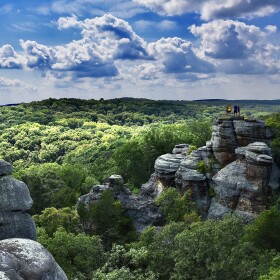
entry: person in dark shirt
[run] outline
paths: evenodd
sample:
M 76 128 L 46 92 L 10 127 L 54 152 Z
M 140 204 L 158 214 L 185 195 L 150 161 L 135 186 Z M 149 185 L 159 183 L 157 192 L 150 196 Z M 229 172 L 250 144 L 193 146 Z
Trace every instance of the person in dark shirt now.
M 234 107 L 234 116 L 237 116 L 238 110 L 238 106 L 236 104 Z

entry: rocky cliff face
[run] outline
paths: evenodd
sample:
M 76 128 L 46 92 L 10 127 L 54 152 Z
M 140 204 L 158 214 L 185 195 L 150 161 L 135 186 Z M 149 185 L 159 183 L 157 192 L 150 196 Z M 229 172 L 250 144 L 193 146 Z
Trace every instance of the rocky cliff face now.
M 28 212 L 31 207 L 33 202 L 30 196 L 29 189 L 24 183 L 13 178 L 9 175 L 12 173 L 12 168 L 10 164 L 0 159 L 0 197 L 1 201 L 0 208 L 0 240 L 17 237 L 18 238 L 26 238 L 36 240 L 36 231 L 35 224 Z
M 270 174 L 272 169 L 273 161 L 270 148 L 265 143 L 259 142 L 255 142 L 243 148 L 237 148 L 235 152 L 237 160 L 231 163 L 214 175 L 213 179 L 216 196 L 212 201 L 208 217 L 211 218 L 218 218 L 229 212 L 234 212 L 243 216 L 246 220 L 250 220 L 267 207 L 267 200 L 271 192 L 270 179 Z
M 31 207 L 33 202 L 30 196 L 29 190 L 26 184 L 11 177 L 12 169 L 12 165 L 0 159 L 0 247 L 0 279 L 15 280 L 68 280 L 65 274 L 52 257 L 41 245 L 33 240 L 36 240 L 36 229 L 35 224 L 28 211 Z
M 244 147 L 251 143 L 256 142 L 263 142 L 269 144 L 272 137 L 272 132 L 268 129 L 263 121 L 255 120 L 245 120 L 241 117 L 232 119 L 226 118 L 221 118 L 216 121 L 213 126 L 213 130 L 212 137 L 210 143 L 215 157 L 221 165 L 225 165 L 235 160 L 236 158 L 235 149 L 239 147 Z

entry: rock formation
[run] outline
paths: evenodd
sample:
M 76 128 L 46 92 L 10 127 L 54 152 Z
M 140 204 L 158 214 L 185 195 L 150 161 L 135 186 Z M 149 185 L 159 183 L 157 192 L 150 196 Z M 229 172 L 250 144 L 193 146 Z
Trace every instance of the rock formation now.
M 220 118 L 214 123 L 212 137 L 210 142 L 212 146 L 213 152 L 217 161 L 223 165 L 228 164 L 236 159 L 235 150 L 237 148 L 246 146 L 251 143 L 256 142 L 263 142 L 269 144 L 272 138 L 272 134 L 263 121 L 253 119 L 251 120 L 246 120 L 242 117 L 232 118 L 234 119 L 226 118 Z
M 273 161 L 273 156 L 269 147 L 273 135 L 263 121 L 255 120 L 246 120 L 242 117 L 230 118 L 221 118 L 214 122 L 211 140 L 207 142 L 205 146 L 193 151 L 188 155 L 181 153 L 177 146 L 173 150 L 173 154 L 168 154 L 160 156 L 155 163 L 155 174 L 151 177 L 150 184 L 148 184 L 150 192 L 157 195 L 167 187 L 176 187 L 181 194 L 190 189 L 192 199 L 195 201 L 201 215 L 205 218 L 220 218 L 226 213 L 231 212 L 235 212 L 242 215 L 246 220 L 250 220 L 258 213 L 267 207 L 267 199 L 272 190 L 279 188 L 280 178 L 280 172 L 278 167 Z M 213 199 L 210 198 L 209 191 L 213 193 L 211 189 L 215 191 L 216 195 Z M 143 184 L 142 189 L 147 187 Z M 181 147 L 188 146 L 180 144 Z
M 144 230 L 147 226 L 154 225 L 163 225 L 164 220 L 161 213 L 158 208 L 155 204 L 154 199 L 155 195 L 151 194 L 156 190 L 149 190 L 149 188 L 146 184 L 146 189 L 139 195 L 133 195 L 129 189 L 123 184 L 123 178 L 119 175 L 113 175 L 108 178 L 109 183 L 102 185 L 98 185 L 94 186 L 88 194 L 82 196 L 78 199 L 78 203 L 81 203 L 88 206 L 92 203 L 96 203 L 99 199 L 104 191 L 111 190 L 113 195 L 115 199 L 121 201 L 123 207 L 125 211 L 125 214 L 131 217 L 133 221 L 136 231 L 140 232 Z M 152 178 L 153 183 L 150 182 L 153 186 L 154 182 Z
M 26 184 L 11 177 L 12 170 L 12 166 L 3 160 L 0 160 L 0 241 L 0 279 L 21 280 L 64 280 L 68 278 L 52 257 L 41 245 L 33 240 L 36 240 L 36 229 L 35 224 L 28 211 L 31 207 L 33 202 L 30 196 L 29 190 Z
M 90 193 L 81 197 L 78 201 L 87 205 L 96 202 L 104 190 L 111 189 L 116 199 L 121 201 L 127 214 L 133 219 L 135 227 L 139 231 L 150 225 L 161 225 L 164 221 L 162 215 L 154 201 L 166 188 L 174 187 L 182 194 L 189 190 L 192 198 L 195 202 L 202 218 L 220 218 L 227 213 L 235 212 L 243 216 L 246 221 L 250 220 L 267 207 L 268 197 L 272 190 L 279 188 L 280 178 L 280 170 L 273 161 L 273 156 L 269 147 L 272 134 L 263 121 L 255 120 L 246 120 L 242 117 L 228 118 L 219 118 L 214 124 L 211 140 L 207 142 L 205 146 L 189 153 L 189 144 L 177 144 L 171 153 L 159 156 L 155 162 L 155 172 L 147 183 L 142 185 L 140 195 L 135 196 L 124 186 L 122 178 L 115 175 L 109 178 L 109 184 L 93 187 Z
M 265 143 L 259 142 L 255 142 L 243 148 L 237 148 L 235 152 L 238 159 L 228 165 L 217 173 L 213 178 L 216 195 L 211 204 L 208 217 L 211 218 L 218 218 L 229 212 L 234 212 L 243 216 L 246 220 L 250 220 L 267 207 L 267 200 L 271 192 L 270 181 L 270 174 L 273 163 L 273 158 L 271 154 L 271 150 Z
M 12 172 L 12 168 L 10 164 L 0 159 L 0 197 L 1 201 L 0 208 L 0 240 L 17 237 L 18 238 L 26 238 L 36 240 L 36 231 L 35 224 L 28 212 L 31 207 L 33 202 L 30 196 L 29 190 L 27 186 L 22 182 L 15 179 L 9 176 Z
M 68 280 L 65 274 L 55 261 L 51 254 L 42 246 L 38 243 L 34 241 L 26 239 L 19 239 L 16 238 L 12 239 L 8 239 L 0 241 L 0 279 L 15 280 Z

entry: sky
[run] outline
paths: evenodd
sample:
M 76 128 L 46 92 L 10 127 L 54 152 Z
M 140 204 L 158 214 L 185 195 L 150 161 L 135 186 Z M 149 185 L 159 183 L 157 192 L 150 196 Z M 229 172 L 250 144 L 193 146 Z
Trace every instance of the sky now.
M 0 104 L 7 104 L 54 98 L 110 99 L 124 97 L 176 100 L 190 100 L 218 98 L 229 99 L 280 99 L 280 0 L 274 0 L 118 0 L 113 1 L 105 0 L 28 0 L 22 1 L 0 0 Z

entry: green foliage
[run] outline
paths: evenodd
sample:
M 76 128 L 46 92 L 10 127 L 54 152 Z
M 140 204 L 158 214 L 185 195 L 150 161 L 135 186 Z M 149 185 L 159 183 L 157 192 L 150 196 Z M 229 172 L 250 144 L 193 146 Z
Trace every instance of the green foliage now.
M 68 207 L 66 208 L 58 209 L 51 207 L 53 208 L 48 208 L 44 209 L 41 215 L 34 215 L 33 218 L 35 221 L 37 226 L 44 228 L 46 232 L 50 237 L 61 227 L 67 231 L 68 232 L 77 233 L 78 230 L 79 218 L 78 214 L 76 210 L 73 210 Z
M 121 243 L 123 242 L 127 242 L 134 239 L 136 237 L 133 229 L 132 222 L 130 218 L 124 215 L 122 206 L 120 201 L 115 201 L 111 191 L 106 189 L 101 196 L 98 202 L 90 204 L 88 210 L 83 204 L 79 204 L 78 208 L 78 212 L 85 231 L 91 234 L 93 233 L 100 235 L 102 239 L 106 249 L 110 249 L 113 243 L 117 241 Z
M 197 147 L 193 145 L 190 145 L 188 151 L 187 150 L 187 155 L 190 155 L 192 151 L 198 150 L 197 149 Z
M 185 220 L 189 222 L 195 221 L 199 220 L 196 210 L 195 204 L 190 198 L 190 191 L 187 191 L 182 197 L 179 193 L 175 188 L 170 187 L 166 190 L 157 198 L 156 203 L 159 206 L 168 222 L 177 222 Z
M 149 228 L 144 231 L 140 238 L 140 242 L 136 246 L 147 248 L 148 252 L 148 270 L 150 270 L 157 274 L 161 280 L 166 280 L 170 279 L 170 276 L 173 271 L 175 264 L 175 259 L 174 259 L 176 251 L 175 244 L 175 237 L 184 230 L 186 229 L 187 225 L 181 222 L 182 223 L 171 223 L 165 226 L 162 230 L 158 232 L 153 228 Z
M 64 207 L 70 207 L 75 205 L 78 197 L 88 190 L 89 186 L 93 180 L 89 177 L 84 169 L 80 166 L 66 164 L 62 166 L 56 163 L 46 163 L 39 165 L 35 165 L 25 169 L 18 171 L 15 175 L 17 178 L 25 182 L 29 187 L 30 192 L 34 202 L 32 210 L 32 214 L 38 214 L 46 208 L 51 207 L 61 208 Z
M 271 258 L 271 254 L 267 254 L 263 255 L 260 251 L 254 248 L 251 243 L 241 242 L 243 234 L 243 226 L 238 218 L 232 217 L 228 217 L 221 221 L 208 221 L 204 223 L 198 223 L 192 224 L 190 228 L 185 230 L 175 237 L 174 270 L 170 279 L 178 280 L 219 279 L 256 279 L 263 270 L 262 266 L 268 265 Z
M 258 279 L 261 280 L 279 280 L 280 278 L 280 255 L 278 255 L 274 258 L 273 258 L 271 266 L 268 273 L 269 274 L 263 275 Z
M 279 237 L 280 229 L 280 210 L 276 207 L 272 207 L 271 209 L 263 211 L 247 228 L 246 231 L 245 239 L 253 243 L 256 247 L 266 249 L 274 249 L 280 252 L 280 241 Z
M 188 143 L 197 145 L 202 141 L 210 140 L 210 126 L 208 122 L 202 122 L 206 133 L 199 137 L 198 136 L 198 131 L 192 131 L 197 126 L 188 125 L 185 123 L 181 123 L 169 125 L 156 125 L 151 126 L 146 130 L 141 132 L 141 135 L 138 134 L 117 149 L 113 156 L 114 161 L 117 167 L 117 173 L 122 174 L 126 180 L 138 188 L 149 179 L 150 174 L 154 172 L 154 163 L 157 157 L 163 154 L 170 152 L 177 143 Z
M 67 232 L 63 228 L 59 228 L 53 235 L 52 237 L 49 237 L 46 232 L 43 228 L 37 228 L 38 234 L 38 241 L 51 252 L 55 259 L 65 272 L 69 279 L 91 279 L 92 271 L 100 267 L 104 263 L 105 257 L 101 241 L 98 237 L 94 236 L 89 236 L 83 233 L 76 234 Z
M 276 162 L 277 160 L 278 165 L 280 165 L 280 113 L 275 114 L 271 115 L 266 119 L 266 124 L 271 128 L 274 133 L 274 138 L 272 142 L 272 148 L 274 153 L 276 157 Z
M 104 266 L 95 272 L 93 279 L 101 279 L 99 280 L 108 279 L 116 279 L 143 280 L 149 279 L 150 280 L 154 280 L 158 279 L 155 273 L 147 269 L 148 261 L 148 251 L 144 247 L 138 248 L 133 248 L 127 249 L 126 247 L 119 245 L 114 245 L 106 262 Z
M 43 101 L 0 108 L 1 131 L 0 140 L 0 157 L 12 163 L 15 169 L 14 176 L 28 184 L 34 202 L 33 211 L 38 226 L 38 239 L 52 254 L 68 275 L 69 279 L 133 279 L 137 280 L 168 279 L 256 279 L 261 275 L 262 279 L 279 279 L 279 262 L 276 257 L 268 273 L 268 267 L 273 253 L 261 252 L 262 248 L 273 248 L 279 250 L 277 238 L 278 228 L 278 213 L 266 213 L 246 230 L 246 238 L 242 238 L 244 234 L 243 225 L 234 218 L 218 221 L 199 222 L 199 218 L 189 199 L 189 192 L 182 197 L 173 189 L 167 190 L 158 201 L 169 223 L 160 230 L 152 227 L 145 230 L 139 241 L 131 244 L 137 237 L 132 227 L 131 220 L 124 215 L 121 204 L 115 201 L 111 193 L 105 192 L 98 203 L 90 205 L 88 209 L 80 204 L 78 208 L 81 225 L 77 226 L 79 218 L 73 209 L 79 196 L 88 192 L 92 186 L 101 182 L 112 174 L 121 174 L 134 192 L 138 190 L 142 183 L 146 182 L 154 170 L 154 162 L 159 155 L 169 153 L 176 144 L 187 143 L 191 145 L 189 152 L 203 145 L 210 139 L 211 129 L 211 120 L 224 112 L 224 101 L 208 102 L 158 101 L 131 99 L 103 100 L 50 99 Z M 274 153 L 279 156 L 276 163 L 280 164 L 280 113 L 267 116 L 267 113 L 279 111 L 279 102 L 263 104 L 259 102 L 241 101 L 242 114 L 264 116 L 276 135 L 273 144 Z M 210 161 L 208 165 L 202 164 L 197 168 L 202 172 L 210 171 L 215 163 Z M 100 237 L 87 235 L 83 233 L 77 234 L 81 229 L 90 235 L 97 234 L 102 238 L 106 251 L 105 255 Z M 108 251 L 114 243 L 126 245 L 113 245 L 112 252 Z
M 196 166 L 196 170 L 201 173 L 203 174 L 207 174 L 205 173 L 209 172 L 209 166 L 205 163 L 206 162 L 202 160 L 198 162 Z

